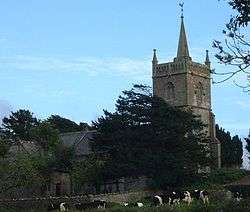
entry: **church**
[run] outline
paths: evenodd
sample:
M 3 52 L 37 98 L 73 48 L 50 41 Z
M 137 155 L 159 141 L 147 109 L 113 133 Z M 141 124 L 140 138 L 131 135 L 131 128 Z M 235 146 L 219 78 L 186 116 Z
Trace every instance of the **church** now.
M 216 138 L 215 129 L 215 117 L 212 112 L 211 105 L 211 66 L 209 58 L 208 51 L 206 51 L 205 62 L 201 64 L 193 61 L 189 53 L 187 38 L 184 23 L 184 18 L 182 14 L 177 55 L 172 62 L 162 63 L 158 63 L 156 51 L 154 48 L 152 64 L 153 91 L 153 95 L 163 98 L 169 104 L 184 110 L 192 110 L 194 114 L 198 116 L 205 125 L 204 129 L 204 133 L 206 133 L 208 142 L 204 143 L 209 149 L 214 162 L 213 168 L 221 168 L 221 156 L 220 141 Z M 87 131 L 85 132 L 76 132 L 61 134 L 61 139 L 66 146 L 75 146 L 77 154 L 81 158 L 91 154 L 91 149 L 90 147 L 93 135 L 96 131 Z M 142 178 L 134 179 L 123 178 L 108 182 L 101 186 L 101 193 L 124 192 L 143 189 L 147 188 L 147 179 L 142 176 Z M 61 186 L 69 189 L 66 193 L 72 193 L 87 192 L 94 193 L 94 188 L 92 184 L 77 188 Z M 63 181 L 62 177 L 59 173 L 56 179 L 51 185 L 52 191 L 56 196 L 56 185 L 67 185 L 67 183 Z
M 216 162 L 213 167 L 221 168 L 221 156 L 220 141 L 216 138 L 215 127 L 215 117 L 211 108 L 211 64 L 209 58 L 208 50 L 206 50 L 206 55 L 204 64 L 194 62 L 190 56 L 188 46 L 184 23 L 184 17 L 182 13 L 181 18 L 181 24 L 177 54 L 177 55 L 171 62 L 163 63 L 158 63 L 156 49 L 154 49 L 152 64 L 153 92 L 153 94 L 164 99 L 168 103 L 173 106 L 180 108 L 184 110 L 191 109 L 195 115 L 199 116 L 201 120 L 205 125 L 205 132 L 210 142 L 206 144 L 210 151 L 210 153 Z

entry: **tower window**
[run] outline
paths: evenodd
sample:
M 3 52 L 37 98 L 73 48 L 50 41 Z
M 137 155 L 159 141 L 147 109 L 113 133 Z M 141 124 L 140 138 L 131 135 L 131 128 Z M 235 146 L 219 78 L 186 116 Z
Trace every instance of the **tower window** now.
M 204 91 L 203 93 L 203 87 L 201 82 L 200 82 L 196 85 L 195 89 L 195 93 L 197 104 L 197 105 L 201 105 L 203 101 L 203 95 Z
M 167 85 L 167 90 L 166 95 L 168 100 L 174 100 L 175 98 L 175 87 L 173 83 L 171 82 L 170 81 Z

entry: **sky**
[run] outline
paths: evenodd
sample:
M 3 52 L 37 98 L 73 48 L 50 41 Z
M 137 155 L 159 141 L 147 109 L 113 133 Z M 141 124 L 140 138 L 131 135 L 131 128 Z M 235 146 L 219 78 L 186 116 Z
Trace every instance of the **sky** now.
M 11 112 L 20 109 L 28 109 L 34 113 L 37 118 L 44 119 L 53 114 L 57 114 L 77 122 L 84 121 L 89 123 L 101 116 L 103 109 L 114 110 L 116 99 L 123 90 L 131 88 L 134 83 L 141 83 L 152 84 L 151 71 L 152 49 L 157 48 L 159 62 L 169 62 L 176 56 L 178 39 L 180 27 L 180 8 L 177 0 L 156 0 L 152 1 L 138 0 L 90 0 L 45 0 L 41 1 L 33 0 L 10 0 L 1 2 L 0 15 L 0 119 Z M 214 57 L 216 50 L 212 48 L 213 39 L 224 40 L 222 32 L 232 13 L 231 9 L 225 1 L 211 0 L 186 0 L 184 7 L 184 18 L 190 53 L 194 61 L 203 63 L 205 59 L 205 49 L 209 50 L 213 68 L 217 71 L 228 71 L 232 67 L 221 65 Z M 242 137 L 246 136 L 250 127 L 250 96 L 234 85 L 233 80 L 212 86 L 212 105 L 216 118 L 217 123 L 234 134 L 238 134 Z M 237 76 L 237 82 L 242 83 L 246 80 L 246 76 Z M 213 76 L 214 80 L 219 80 L 218 76 Z M 246 34 L 250 34 L 248 29 Z

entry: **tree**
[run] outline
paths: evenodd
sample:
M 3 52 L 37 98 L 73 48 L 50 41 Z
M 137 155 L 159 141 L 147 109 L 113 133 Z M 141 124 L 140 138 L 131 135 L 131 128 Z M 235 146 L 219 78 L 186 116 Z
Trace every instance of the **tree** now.
M 70 147 L 66 146 L 62 143 L 60 139 L 59 132 L 56 128 L 55 130 L 49 121 L 43 121 L 38 124 L 32 131 L 32 137 L 34 141 L 35 142 L 40 146 L 45 154 L 45 156 L 49 157 L 47 170 L 59 170 L 67 172 L 69 172 L 72 170 L 74 159 L 75 161 L 75 151 L 74 147 Z
M 76 155 L 75 156 L 75 151 L 74 147 L 69 147 L 62 144 L 58 144 L 54 150 L 53 153 L 53 161 L 50 166 L 51 166 L 52 169 L 60 170 L 65 172 L 69 172 L 72 170 L 74 161 L 75 161 Z
M 183 111 L 166 104 L 164 100 L 152 96 L 151 88 L 143 85 L 135 85 L 131 90 L 123 92 L 123 95 L 119 97 L 116 103 L 116 111 L 112 113 L 105 111 L 103 116 L 93 123 L 93 127 L 98 131 L 94 138 L 92 148 L 96 156 L 102 156 L 105 164 L 105 170 L 109 170 L 104 175 L 103 179 L 116 179 L 122 177 L 136 177 L 145 175 L 151 178 L 162 188 L 168 185 L 179 185 L 191 180 L 197 173 L 199 166 L 204 166 L 208 164 L 208 159 L 206 156 L 206 151 L 202 143 L 206 142 L 205 136 L 202 132 L 203 124 L 190 112 Z
M 84 130 L 88 129 L 89 127 L 87 123 L 80 123 L 79 125 L 73 121 L 70 120 L 62 117 L 58 115 L 51 115 L 47 120 L 55 129 L 59 130 L 60 133 L 73 132 Z
M 39 166 L 35 166 L 35 164 L 40 164 L 42 160 L 42 157 L 36 158 L 37 160 L 29 155 L 19 155 L 14 158 L 1 160 L 0 161 L 0 196 L 4 197 L 11 196 L 15 196 L 17 190 L 31 189 L 33 187 L 38 185 L 42 185 L 44 181 L 42 180 L 44 179 L 40 174 Z
M 0 137 L 0 158 L 4 158 L 7 154 L 9 150 L 10 146 L 10 142 L 8 140 L 4 139 L 1 139 Z
M 31 138 L 31 129 L 36 126 L 37 126 L 38 122 L 38 120 L 34 117 L 33 113 L 28 110 L 23 110 L 21 109 L 15 112 L 11 112 L 11 114 L 8 118 L 6 117 L 3 119 L 2 124 L 2 128 L 3 132 L 7 137 L 19 139 L 24 140 L 30 140 Z
M 235 84 L 242 88 L 245 92 L 250 92 L 250 78 L 249 74 L 250 74 L 249 68 L 250 64 L 250 42 L 245 35 L 241 33 L 240 29 L 247 27 L 250 20 L 250 0 L 230 0 L 228 2 L 232 9 L 237 11 L 237 16 L 232 16 L 228 24 L 226 24 L 226 29 L 222 31 L 225 36 L 225 40 L 224 45 L 222 42 L 215 40 L 213 43 L 213 47 L 217 49 L 218 53 L 215 55 L 219 62 L 226 65 L 230 65 L 233 68 L 237 68 L 231 71 L 222 73 L 218 73 L 214 71 L 214 74 L 222 75 L 223 79 L 217 83 L 223 82 L 235 77 L 237 75 L 244 73 L 248 82 L 244 85 L 239 84 L 236 80 L 234 80 Z
M 245 138 L 246 143 L 246 147 L 245 147 L 249 154 L 250 152 L 250 130 L 248 136 L 248 137 Z M 249 158 L 250 160 L 250 157 L 248 157 Z
M 247 26 L 250 21 L 250 4 L 249 0 L 231 0 L 228 2 L 232 9 L 237 10 L 238 14 L 234 18 L 238 26 Z
M 73 164 L 73 168 L 71 173 L 75 187 L 80 187 L 90 182 L 93 183 L 96 189 L 97 193 L 100 189 L 101 184 L 105 181 L 104 176 L 108 175 L 105 173 L 109 170 L 106 170 L 106 161 L 108 160 L 104 160 L 102 159 L 104 158 L 93 155 L 88 155 L 87 157 L 82 160 L 78 160 Z
M 238 136 L 238 135 L 231 137 L 230 133 L 225 131 L 222 127 L 221 129 L 217 124 L 216 126 L 216 135 L 219 140 L 220 140 L 221 144 L 221 154 L 222 166 L 225 167 L 230 167 L 234 166 L 241 167 L 243 160 L 242 158 L 243 154 L 243 149 L 241 140 Z
M 53 150 L 59 143 L 59 132 L 58 130 L 53 128 L 49 122 L 45 121 L 41 122 L 37 125 L 37 126 L 33 128 L 31 133 L 32 137 L 32 138 L 42 149 L 45 153 L 49 153 L 48 152 Z

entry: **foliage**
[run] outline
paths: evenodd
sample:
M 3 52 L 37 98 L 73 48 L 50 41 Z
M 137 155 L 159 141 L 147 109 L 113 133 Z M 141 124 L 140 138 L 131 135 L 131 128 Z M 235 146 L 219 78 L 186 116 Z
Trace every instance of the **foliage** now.
M 205 149 L 201 142 L 205 142 L 205 138 L 202 133 L 203 125 L 191 112 L 186 112 L 170 106 L 166 104 L 164 100 L 152 96 L 150 87 L 142 85 L 135 85 L 131 90 L 123 92 L 116 102 L 116 110 L 113 114 L 104 110 L 104 116 L 100 117 L 96 122 L 93 122 L 93 126 L 97 131 L 92 147 L 95 155 L 102 156 L 105 163 L 105 169 L 108 170 L 105 174 L 104 179 L 113 179 L 123 177 L 135 177 L 145 175 L 155 180 L 155 185 L 162 188 L 168 185 L 172 186 L 185 183 L 190 180 L 197 174 L 198 166 L 206 164 L 208 162 Z
M 250 53 L 249 49 L 250 43 L 247 39 L 249 39 L 241 33 L 241 28 L 246 28 L 250 20 L 250 0 L 230 0 L 229 5 L 237 12 L 237 16 L 232 16 L 228 24 L 226 24 L 226 29 L 222 31 L 225 36 L 225 43 L 215 40 L 213 43 L 213 47 L 217 49 L 218 53 L 215 55 L 219 62 L 223 64 L 230 65 L 236 68 L 236 70 L 229 71 L 224 73 L 219 73 L 213 72 L 216 74 L 224 76 L 223 80 L 216 82 L 218 83 L 226 81 L 232 78 L 241 73 L 245 74 L 248 81 L 248 83 L 244 85 L 241 85 L 235 81 L 236 85 L 240 86 L 242 88 L 247 92 L 250 92 L 250 77 L 249 79 Z
M 9 160 L 1 160 L 0 163 L 0 195 L 7 195 L 5 194 L 10 193 L 14 190 L 12 189 L 22 188 L 26 187 L 27 188 L 37 184 L 41 185 L 42 184 L 38 169 L 35 165 L 35 163 L 39 162 L 40 164 L 40 159 L 35 161 L 34 158 L 31 158 L 27 155 L 19 155 L 14 158 L 15 159 Z
M 49 122 L 45 121 L 41 122 L 36 126 L 36 127 L 32 129 L 31 136 L 32 134 L 32 139 L 40 146 L 45 153 L 53 150 L 59 143 L 59 131 L 53 128 Z
M 0 195 L 6 195 L 11 193 L 15 194 L 17 190 L 30 189 L 34 188 L 34 187 L 46 190 L 46 186 L 48 186 L 50 179 L 50 175 L 54 170 L 58 170 L 68 172 L 72 169 L 74 158 L 74 152 L 72 148 L 65 147 L 59 143 L 49 154 L 23 153 L 16 154 L 14 158 L 5 158 L 2 160 L 0 160 Z
M 212 171 L 208 176 L 204 177 L 196 178 L 196 180 L 192 185 L 184 187 L 184 189 L 191 190 L 198 189 L 202 189 L 217 190 L 224 189 L 224 185 L 238 180 L 246 176 L 250 176 L 250 172 L 246 170 L 239 169 L 235 169 L 221 168 L 223 169 L 212 170 Z
M 51 164 L 50 165 L 52 169 L 58 170 L 66 172 L 68 172 L 72 170 L 76 155 L 75 154 L 74 147 L 69 147 L 62 144 L 58 144 L 54 150 L 52 156 L 53 156 L 53 160 Z
M 242 142 L 238 135 L 231 137 L 230 133 L 225 131 L 223 128 L 219 128 L 218 124 L 217 126 L 216 124 L 216 135 L 219 140 L 221 143 L 221 156 L 222 166 L 224 167 L 228 167 L 235 166 L 239 167 L 242 165 L 243 159 L 242 160 L 243 155 L 243 151 Z
M 29 140 L 31 137 L 30 133 L 32 128 L 36 126 L 38 123 L 38 121 L 29 110 L 23 110 L 21 109 L 15 112 L 11 112 L 11 114 L 8 119 L 7 117 L 3 118 L 2 123 L 2 129 L 3 133 L 9 137 L 14 138 L 18 138 L 24 140 Z
M 0 158 L 4 158 L 8 152 L 10 147 L 10 142 L 8 140 L 4 139 L 1 139 L 0 137 Z
M 71 173 L 73 181 L 74 181 L 75 185 L 80 186 L 90 182 L 94 184 L 97 190 L 103 182 L 104 180 L 103 176 L 105 175 L 105 161 L 100 158 L 99 156 L 99 158 L 93 155 L 90 155 L 83 159 L 84 160 L 79 160 L 74 163 L 73 168 Z
M 20 110 L 11 114 L 9 118 L 4 118 L 3 123 L 3 129 L 6 136 L 10 138 L 10 141 L 22 139 L 32 141 L 39 146 L 40 154 L 33 152 L 22 152 L 14 155 L 14 157 L 5 157 L 7 154 L 12 143 L 2 139 L 0 141 L 0 158 L 1 156 L 0 165 L 0 195 L 10 193 L 18 190 L 31 187 L 30 188 L 36 184 L 45 189 L 48 185 L 51 172 L 55 170 L 58 170 L 66 172 L 71 172 L 75 159 L 75 151 L 74 147 L 67 147 L 62 144 L 59 137 L 59 130 L 55 129 L 53 125 L 48 120 L 38 122 L 37 120 L 30 111 Z M 56 120 L 59 127 L 66 127 L 64 128 L 71 132 L 73 124 L 69 119 L 66 125 L 60 125 L 62 119 L 57 117 Z M 86 125 L 80 124 L 77 129 L 81 129 Z M 52 118 L 48 119 L 53 123 Z
M 249 0 L 230 0 L 229 3 L 229 5 L 233 8 L 231 9 L 237 10 L 238 14 L 234 18 L 237 23 L 238 26 L 247 26 L 250 21 L 250 4 Z
M 241 179 L 241 178 L 250 174 L 249 171 L 247 171 L 239 169 L 221 169 L 219 170 L 213 171 L 210 176 L 209 175 L 208 181 L 215 184 L 225 184 L 230 183 L 237 180 Z
M 245 147 L 249 154 L 250 152 L 250 132 L 249 130 L 249 134 L 247 138 L 245 138 L 246 144 L 246 146 Z M 250 158 L 250 157 L 249 156 L 249 158 Z
M 72 132 L 84 130 L 89 128 L 89 125 L 86 123 L 80 123 L 79 125 L 73 121 L 70 120 L 62 117 L 58 115 L 51 115 L 47 120 L 55 129 L 59 130 L 60 133 Z

